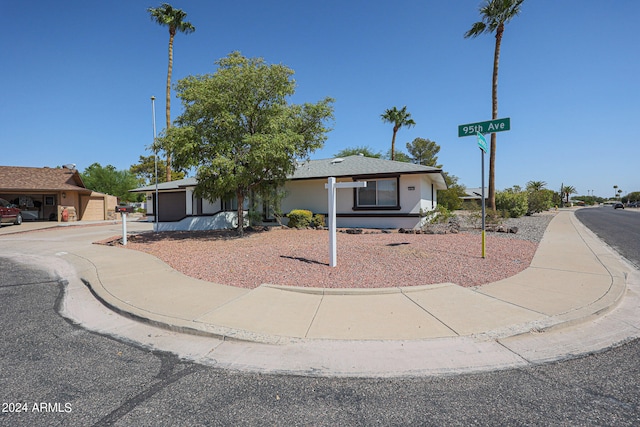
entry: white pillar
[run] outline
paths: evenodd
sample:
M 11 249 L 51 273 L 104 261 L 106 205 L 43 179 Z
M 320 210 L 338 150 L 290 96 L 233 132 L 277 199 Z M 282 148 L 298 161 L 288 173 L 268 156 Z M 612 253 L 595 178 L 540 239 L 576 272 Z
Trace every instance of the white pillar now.
M 127 212 L 121 212 L 122 218 L 122 225 L 123 241 L 123 245 L 127 245 L 127 223 L 126 225 L 127 217 Z
M 328 211 L 329 233 L 329 266 L 334 268 L 337 264 L 337 256 L 336 233 L 336 190 L 335 186 L 336 182 L 336 177 L 329 177 L 327 186 L 328 192 Z

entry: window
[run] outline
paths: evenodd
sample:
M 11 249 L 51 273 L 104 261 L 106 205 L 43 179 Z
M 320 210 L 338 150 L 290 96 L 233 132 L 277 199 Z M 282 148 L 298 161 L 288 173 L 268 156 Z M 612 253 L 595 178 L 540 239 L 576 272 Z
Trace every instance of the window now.
M 222 200 L 222 210 L 225 211 L 237 211 L 238 207 L 238 204 L 237 197 L 233 196 L 232 197 Z
M 365 207 L 397 208 L 399 204 L 398 199 L 398 178 L 391 178 L 389 179 L 385 179 L 367 180 L 367 186 L 363 188 L 358 188 L 356 194 L 356 207 L 360 208 Z

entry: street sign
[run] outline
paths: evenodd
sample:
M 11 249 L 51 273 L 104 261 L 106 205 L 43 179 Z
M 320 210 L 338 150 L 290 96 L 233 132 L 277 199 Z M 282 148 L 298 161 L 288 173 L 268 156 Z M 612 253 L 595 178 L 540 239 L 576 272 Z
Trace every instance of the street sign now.
M 485 153 L 487 152 L 487 142 L 485 137 L 482 133 L 478 132 L 477 131 L 478 144 L 479 148 Z
M 472 136 L 478 133 L 484 134 L 510 130 L 510 118 L 503 118 L 489 121 L 460 125 L 459 124 L 458 129 L 459 137 Z

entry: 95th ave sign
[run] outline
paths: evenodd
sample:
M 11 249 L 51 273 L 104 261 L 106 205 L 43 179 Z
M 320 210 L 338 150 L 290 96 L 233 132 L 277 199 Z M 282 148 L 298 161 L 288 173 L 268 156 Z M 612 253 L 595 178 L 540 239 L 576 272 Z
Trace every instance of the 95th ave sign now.
M 471 136 L 475 136 L 479 133 L 484 134 L 510 130 L 510 118 L 503 118 L 494 120 L 469 124 L 459 125 L 458 128 L 459 137 Z

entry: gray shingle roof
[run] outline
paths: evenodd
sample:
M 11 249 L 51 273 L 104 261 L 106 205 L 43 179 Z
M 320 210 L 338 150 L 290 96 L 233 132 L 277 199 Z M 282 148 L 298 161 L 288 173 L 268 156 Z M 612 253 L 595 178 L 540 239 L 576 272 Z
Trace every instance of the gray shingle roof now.
M 376 158 L 355 155 L 346 157 L 339 159 L 332 159 L 312 160 L 300 163 L 294 174 L 288 178 L 294 180 L 332 177 L 353 177 L 386 174 L 414 174 L 433 173 L 438 174 L 443 171 L 440 169 L 411 163 L 387 160 Z
M 184 178 L 184 179 L 161 183 L 158 184 L 158 190 L 164 191 L 171 190 L 176 190 L 182 188 L 193 186 L 197 184 L 197 178 Z M 142 192 L 155 191 L 156 186 L 153 184 L 147 186 L 134 189 L 129 192 Z
M 356 178 L 366 176 L 392 174 L 433 174 L 432 178 L 436 183 L 438 189 L 447 189 L 441 169 L 416 164 L 355 155 L 337 159 L 325 159 L 300 162 L 294 174 L 287 178 L 291 180 L 318 179 L 332 177 L 352 177 Z M 186 187 L 197 185 L 197 178 L 185 178 L 185 179 L 158 184 L 158 190 L 165 191 L 175 190 Z M 133 192 L 142 192 L 155 191 L 155 184 L 131 190 Z

